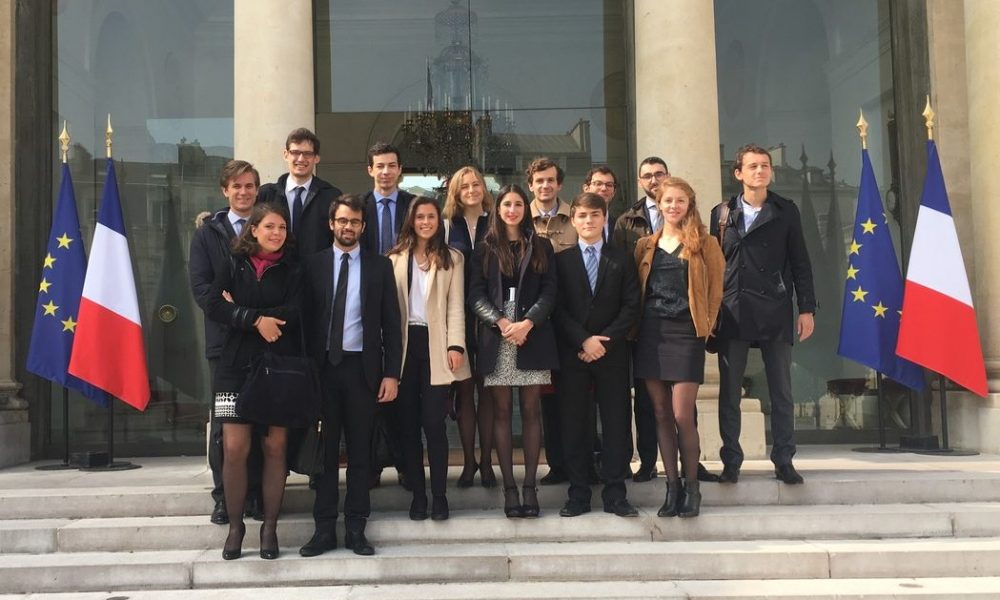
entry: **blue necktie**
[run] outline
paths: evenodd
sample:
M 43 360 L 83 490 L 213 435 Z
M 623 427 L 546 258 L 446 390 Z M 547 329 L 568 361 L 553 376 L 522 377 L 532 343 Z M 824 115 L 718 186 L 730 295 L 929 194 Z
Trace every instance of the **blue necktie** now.
M 240 236 L 244 226 L 246 222 L 246 219 L 241 218 L 237 219 L 234 225 L 234 230 L 238 238 Z
M 394 239 L 390 206 L 390 198 L 384 198 L 380 201 L 382 205 L 380 229 L 380 254 L 386 254 L 394 245 Z
M 596 292 L 596 285 L 598 273 L 598 258 L 594 246 L 588 246 L 585 251 L 585 265 L 592 293 Z
M 292 214 L 292 231 L 294 234 L 298 234 L 300 230 L 300 223 L 303 211 L 303 199 L 304 187 L 299 186 L 294 189 L 295 193 L 295 197 L 293 201 Z

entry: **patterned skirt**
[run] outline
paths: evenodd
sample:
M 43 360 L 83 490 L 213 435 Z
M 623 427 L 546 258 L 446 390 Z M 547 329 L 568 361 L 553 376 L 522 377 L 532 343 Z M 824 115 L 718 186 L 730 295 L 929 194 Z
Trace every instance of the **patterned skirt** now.
M 221 365 L 215 370 L 213 385 L 214 393 L 213 420 L 224 423 L 239 423 L 244 424 L 249 422 L 239 417 L 236 410 L 236 401 L 247 376 L 247 370 Z
M 494 373 L 484 376 L 484 385 L 488 387 L 507 386 L 548 385 L 551 381 L 551 372 L 547 370 L 524 370 L 516 367 L 518 346 L 501 339 Z M 504 304 L 504 313 L 506 318 L 513 320 L 516 314 L 516 302 L 509 301 Z

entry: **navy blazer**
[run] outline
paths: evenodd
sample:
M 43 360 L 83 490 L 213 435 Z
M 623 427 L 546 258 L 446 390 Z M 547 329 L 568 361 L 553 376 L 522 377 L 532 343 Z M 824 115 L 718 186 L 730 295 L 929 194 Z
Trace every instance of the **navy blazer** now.
M 342 194 L 340 189 L 321 179 L 314 176 L 304 199 L 302 219 L 293 248 L 297 256 L 306 257 L 330 246 L 332 242 L 332 233 L 329 226 L 329 209 L 331 202 Z M 278 178 L 277 182 L 262 185 L 258 193 L 257 202 L 269 202 L 279 207 L 288 218 L 288 201 L 285 191 L 288 174 L 286 173 Z
M 364 195 L 365 211 L 365 228 L 361 238 L 361 246 L 374 254 L 379 254 L 379 232 L 378 212 L 381 207 L 376 204 L 373 190 Z M 410 193 L 400 189 L 397 198 L 394 222 L 394 232 L 398 236 L 410 205 L 415 196 Z

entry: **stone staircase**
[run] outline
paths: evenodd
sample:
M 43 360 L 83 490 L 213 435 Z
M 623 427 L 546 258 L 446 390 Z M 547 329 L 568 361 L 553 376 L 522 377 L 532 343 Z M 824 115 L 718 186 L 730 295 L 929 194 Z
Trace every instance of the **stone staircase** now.
M 785 599 L 1000 598 L 1000 457 L 950 459 L 894 455 L 855 455 L 841 448 L 806 448 L 796 463 L 808 480 L 804 486 L 785 486 L 772 479 L 766 462 L 747 463 L 739 485 L 703 484 L 703 514 L 694 520 L 664 519 L 654 516 L 663 496 L 663 478 L 629 487 L 630 500 L 640 508 L 640 518 L 624 519 L 600 512 L 599 493 L 595 493 L 594 512 L 572 519 L 557 516 L 566 494 L 564 485 L 540 489 L 543 516 L 536 520 L 508 520 L 502 516 L 500 492 L 481 488 L 448 490 L 453 517 L 445 522 L 412 522 L 405 516 L 410 496 L 394 484 L 373 491 L 374 514 L 367 531 L 378 552 L 375 557 L 359 557 L 343 549 L 305 560 L 296 550 L 311 535 L 310 494 L 302 477 L 291 477 L 279 530 L 283 555 L 274 562 L 256 558 L 256 527 L 249 521 L 244 558 L 233 562 L 220 559 L 226 528 L 209 524 L 208 477 L 201 459 L 138 459 L 144 469 L 119 473 L 37 472 L 25 467 L 0 471 L 0 597 L 111 599 L 349 598 L 420 599 L 592 598 Z

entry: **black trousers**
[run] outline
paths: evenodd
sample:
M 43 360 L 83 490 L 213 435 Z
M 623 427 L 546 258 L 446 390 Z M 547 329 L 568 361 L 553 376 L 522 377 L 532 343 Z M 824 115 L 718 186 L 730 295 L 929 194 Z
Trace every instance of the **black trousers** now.
M 399 418 L 404 472 L 415 494 L 426 495 L 426 490 L 421 429 L 427 440 L 427 451 L 431 477 L 431 489 L 434 496 L 446 495 L 448 460 L 448 443 L 446 431 L 447 402 L 450 385 L 431 385 L 428 333 L 427 327 L 409 325 L 407 351 L 396 406 Z
M 363 527 L 370 514 L 369 479 L 371 460 L 371 444 L 377 392 L 370 389 L 364 377 L 363 365 L 360 354 L 346 354 L 336 367 L 324 362 L 321 378 L 324 398 L 323 407 L 325 458 L 325 472 L 317 481 L 313 515 L 317 531 L 333 531 L 338 515 L 339 491 L 339 444 L 342 430 L 346 441 L 347 454 L 346 493 L 344 504 L 345 523 L 348 529 Z
M 541 394 L 541 402 L 542 422 L 546 462 L 550 469 L 561 469 L 565 467 L 564 463 L 561 419 L 560 404 L 557 393 Z M 592 442 L 587 442 L 589 447 Z
M 222 423 L 214 419 L 214 395 L 213 398 L 213 408 L 210 419 L 208 460 L 213 480 L 212 498 L 217 503 L 224 501 L 224 491 L 222 475 L 222 470 L 224 459 L 222 439 Z M 261 494 L 262 452 L 259 433 L 252 431 L 250 451 L 248 458 L 248 497 L 255 497 L 259 499 Z M 219 363 L 219 358 L 208 359 L 211 377 L 210 381 L 214 381 L 215 372 Z
M 656 425 L 656 420 L 651 401 L 644 380 L 637 378 L 633 378 L 634 402 L 633 412 L 635 421 L 636 436 L 635 441 L 635 448 L 642 465 L 654 465 L 658 455 L 658 445 Z M 630 461 L 632 448 L 631 431 L 629 431 L 629 439 L 627 444 Z M 630 359 L 634 358 L 635 343 L 630 346 Z
M 586 504 L 590 504 L 591 494 L 588 473 L 592 464 L 593 422 L 592 412 L 595 401 L 599 411 L 603 438 L 601 474 L 605 484 L 601 495 L 606 506 L 614 500 L 626 497 L 625 479 L 631 455 L 630 430 L 629 374 L 627 365 L 608 366 L 603 359 L 589 364 L 572 357 L 563 362 L 557 376 L 557 386 L 561 420 L 564 464 L 569 480 L 569 499 Z
M 791 390 L 791 357 L 792 345 L 786 342 L 772 341 L 760 341 L 759 345 L 764 363 L 770 398 L 770 415 L 772 442 L 771 461 L 777 466 L 790 464 L 796 450 L 794 439 L 794 408 Z M 742 394 L 742 383 L 751 342 L 739 340 L 719 340 L 720 395 L 719 406 L 720 431 L 723 445 L 719 455 L 725 465 L 741 466 L 744 456 L 739 440 L 741 429 L 741 417 L 740 402 Z

